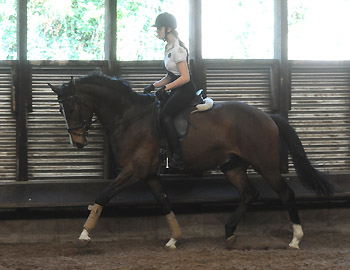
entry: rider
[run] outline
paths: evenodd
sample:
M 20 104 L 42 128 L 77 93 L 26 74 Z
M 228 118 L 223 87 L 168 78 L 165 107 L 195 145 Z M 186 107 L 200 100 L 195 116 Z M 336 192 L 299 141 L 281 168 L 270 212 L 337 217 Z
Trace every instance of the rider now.
M 178 135 L 173 123 L 173 118 L 189 104 L 196 94 L 195 88 L 191 80 L 188 65 L 188 51 L 183 42 L 178 37 L 176 18 L 171 14 L 165 12 L 157 16 L 155 24 L 152 26 L 157 28 L 157 37 L 167 42 L 165 49 L 164 67 L 165 67 L 167 74 L 160 80 L 144 88 L 144 93 L 148 93 L 157 88 L 161 87 L 160 91 L 170 91 L 170 97 L 163 106 L 160 113 L 160 123 L 166 134 L 172 155 L 169 162 L 169 167 L 181 170 L 185 169 L 182 157 L 182 153 Z

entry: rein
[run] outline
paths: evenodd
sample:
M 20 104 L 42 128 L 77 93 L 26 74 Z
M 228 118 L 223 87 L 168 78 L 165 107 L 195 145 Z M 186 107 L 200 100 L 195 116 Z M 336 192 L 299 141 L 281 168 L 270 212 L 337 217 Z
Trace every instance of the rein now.
M 146 107 L 146 109 L 135 115 L 127 119 L 119 121 L 113 121 L 109 123 L 105 124 L 103 124 L 105 129 L 109 130 L 110 129 L 114 127 L 116 127 L 120 125 L 140 119 L 146 116 L 146 112 L 147 113 L 153 109 L 153 105 L 154 105 L 158 102 L 156 101 L 155 101 L 150 104 L 150 105 Z
M 104 128 L 108 130 L 114 127 L 130 122 L 143 118 L 146 114 L 146 113 L 150 111 L 157 102 L 157 100 L 156 100 L 146 107 L 146 109 L 135 115 L 127 119 L 119 121 L 113 121 L 109 123 L 105 124 L 103 124 Z M 81 120 L 82 124 L 78 126 L 74 127 L 71 128 L 67 127 L 67 131 L 71 134 L 78 136 L 86 136 L 88 135 L 88 131 L 93 123 L 97 122 L 100 119 L 96 118 L 95 120 Z M 73 95 L 68 97 L 64 98 L 58 100 L 60 103 L 67 100 L 72 99 L 79 105 L 83 105 L 93 111 L 93 108 L 82 101 L 81 100 L 78 95 Z M 83 133 L 76 133 L 75 130 L 79 129 L 83 128 Z M 60 109 L 60 110 L 62 114 L 62 110 Z

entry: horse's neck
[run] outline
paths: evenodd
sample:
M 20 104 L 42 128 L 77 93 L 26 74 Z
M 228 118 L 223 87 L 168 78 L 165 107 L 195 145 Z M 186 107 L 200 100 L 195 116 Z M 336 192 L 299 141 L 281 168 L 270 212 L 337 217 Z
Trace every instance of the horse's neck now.
M 116 128 L 122 124 L 126 123 L 131 122 L 142 116 L 142 113 L 146 113 L 146 109 L 151 107 L 151 103 L 145 101 L 144 103 L 145 97 L 136 95 L 132 98 L 115 92 L 111 95 L 111 90 L 104 87 L 95 86 L 97 87 L 88 87 L 84 88 L 84 92 L 88 95 L 93 99 L 95 111 L 94 112 L 104 127 L 107 131 L 111 131 Z

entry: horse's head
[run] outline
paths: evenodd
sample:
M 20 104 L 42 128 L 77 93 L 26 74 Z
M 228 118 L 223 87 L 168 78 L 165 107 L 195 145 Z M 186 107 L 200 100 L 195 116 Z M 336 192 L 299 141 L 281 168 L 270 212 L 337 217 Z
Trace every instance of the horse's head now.
M 70 140 L 72 144 L 78 148 L 82 148 L 88 144 L 87 139 L 88 131 L 92 123 L 93 111 L 93 103 L 92 99 L 85 95 L 81 93 L 78 94 L 77 86 L 75 84 L 73 77 L 72 77 L 69 83 L 65 83 L 58 87 L 48 84 L 51 88 L 58 96 L 58 101 L 60 105 L 60 113 L 64 116 L 66 123 L 68 132 L 70 135 Z

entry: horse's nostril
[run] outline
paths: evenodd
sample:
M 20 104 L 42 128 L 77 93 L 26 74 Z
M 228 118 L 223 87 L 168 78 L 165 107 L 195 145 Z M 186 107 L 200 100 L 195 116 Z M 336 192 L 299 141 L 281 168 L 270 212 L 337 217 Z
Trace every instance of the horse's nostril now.
M 79 149 L 83 148 L 85 145 L 80 143 L 74 142 L 73 145 Z

